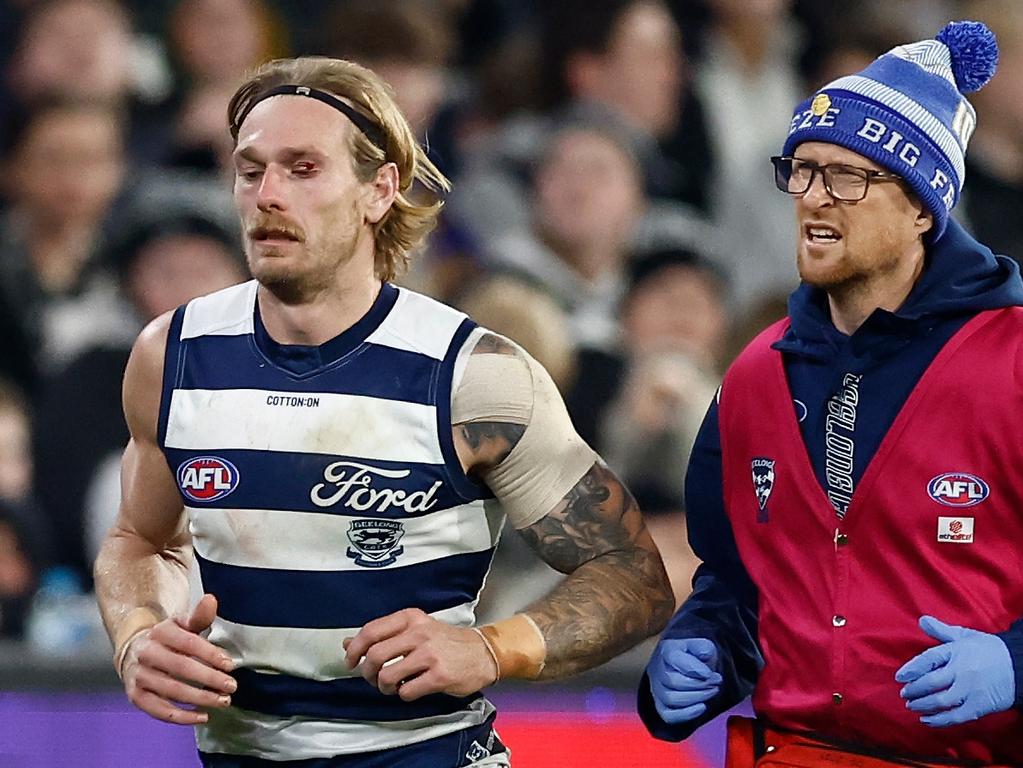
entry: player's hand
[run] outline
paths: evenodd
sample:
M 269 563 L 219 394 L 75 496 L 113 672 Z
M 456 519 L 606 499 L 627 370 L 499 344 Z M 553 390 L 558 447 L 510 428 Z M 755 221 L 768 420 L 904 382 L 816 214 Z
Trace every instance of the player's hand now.
M 1015 699 L 1015 675 L 1012 660 L 1005 643 L 996 635 L 944 623 L 930 616 L 922 616 L 919 622 L 921 629 L 931 637 L 943 643 L 926 650 L 903 665 L 895 675 L 896 682 L 905 684 L 900 693 L 908 709 L 923 714 L 919 721 L 934 728 L 964 723 L 1011 707 Z
M 723 679 L 718 670 L 718 652 L 714 643 L 707 638 L 668 639 L 660 641 L 646 669 L 656 709 L 661 718 L 668 724 L 676 724 L 688 722 L 700 716 L 706 711 L 708 702 L 719 694 Z
M 432 693 L 444 693 L 457 696 L 470 695 L 495 682 L 498 674 L 497 665 L 480 636 L 473 630 L 440 622 L 418 609 L 405 609 L 366 623 L 355 636 L 344 641 L 347 662 L 350 668 L 358 666 L 363 678 L 386 694 L 396 694 L 407 702 Z
M 229 707 L 231 695 L 238 685 L 228 674 L 233 668 L 233 662 L 222 650 L 198 634 L 211 626 L 216 616 L 217 604 L 215 596 L 206 594 L 189 615 L 168 618 L 136 636 L 129 644 L 122 667 L 122 674 L 127 696 L 134 705 L 154 718 L 173 724 L 192 725 L 207 722 L 208 716 L 204 709 Z

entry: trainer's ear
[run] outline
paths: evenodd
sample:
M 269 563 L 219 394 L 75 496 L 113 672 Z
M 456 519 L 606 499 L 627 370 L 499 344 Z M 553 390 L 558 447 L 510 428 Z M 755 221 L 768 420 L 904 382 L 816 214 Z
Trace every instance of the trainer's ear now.
M 934 228 L 934 218 L 932 213 L 925 207 L 921 205 L 914 223 L 914 228 L 921 237 Z
M 398 192 L 399 174 L 396 164 L 392 162 L 388 162 L 379 167 L 373 180 L 369 182 L 369 194 L 365 214 L 366 221 L 371 224 L 375 224 L 379 222 L 391 207 Z

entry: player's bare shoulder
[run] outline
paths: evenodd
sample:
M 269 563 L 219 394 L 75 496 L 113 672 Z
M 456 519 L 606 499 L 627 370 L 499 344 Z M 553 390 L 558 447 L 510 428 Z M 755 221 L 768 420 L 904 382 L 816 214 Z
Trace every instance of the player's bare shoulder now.
M 162 387 L 164 361 L 169 331 L 173 315 L 172 311 L 159 316 L 153 320 L 141 331 L 134 344 L 126 367 L 123 384 L 122 399 L 126 420 L 133 436 L 138 437 L 145 435 L 155 438 Z

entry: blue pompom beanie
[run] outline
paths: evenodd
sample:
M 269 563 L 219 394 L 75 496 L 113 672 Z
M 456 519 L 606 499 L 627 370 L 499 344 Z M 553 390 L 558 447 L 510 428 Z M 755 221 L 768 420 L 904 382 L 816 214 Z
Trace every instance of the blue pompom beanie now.
M 965 178 L 965 150 L 976 123 L 976 112 L 963 95 L 982 88 L 995 72 L 999 50 L 993 33 L 979 21 L 950 22 L 934 39 L 898 46 L 877 59 L 859 73 L 834 80 L 797 107 L 781 154 L 790 155 L 802 142 L 819 141 L 839 145 L 864 156 L 905 179 L 933 215 L 935 228 L 928 235 L 933 242 L 943 234 L 949 213 L 958 202 Z

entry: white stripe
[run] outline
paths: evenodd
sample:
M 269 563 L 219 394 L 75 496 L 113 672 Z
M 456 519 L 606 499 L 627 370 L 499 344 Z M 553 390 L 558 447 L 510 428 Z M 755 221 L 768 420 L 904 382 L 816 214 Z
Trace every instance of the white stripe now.
M 323 758 L 344 754 L 355 754 L 404 746 L 434 738 L 481 724 L 495 712 L 493 705 L 485 699 L 479 699 L 465 710 L 442 716 L 392 722 L 329 721 L 297 717 L 278 717 L 231 708 L 224 710 L 210 710 L 209 723 L 196 727 L 196 739 L 199 749 L 205 752 L 250 756 L 279 761 Z
M 359 668 L 349 669 L 344 660 L 343 641 L 357 634 L 360 628 L 318 629 L 269 627 L 240 624 L 217 617 L 210 632 L 209 641 L 229 654 L 237 665 L 263 672 L 290 675 L 319 681 L 358 676 Z M 475 623 L 475 600 L 458 606 L 429 614 L 435 619 L 454 626 L 469 627 Z
M 421 294 L 399 288 L 399 296 L 393 309 L 377 329 L 367 338 L 367 342 L 419 353 L 441 361 L 444 357 L 452 337 L 465 318 L 465 314 Z
M 347 515 L 271 510 L 205 508 L 188 507 L 194 551 L 205 559 L 219 563 L 245 567 L 309 571 L 366 571 L 345 553 L 353 545 L 347 536 L 353 518 Z M 403 535 L 396 544 L 405 550 L 394 564 L 383 568 L 395 568 L 417 564 L 448 556 L 486 551 L 494 546 L 503 514 L 498 504 L 486 505 L 480 501 L 401 520 Z M 374 517 L 368 511 L 359 521 Z
M 351 456 L 387 461 L 441 464 L 444 458 L 437 438 L 436 412 L 433 406 L 354 395 L 330 393 L 302 393 L 306 397 L 319 398 L 319 407 L 283 408 L 266 405 L 268 396 L 281 393 L 250 389 L 216 390 L 192 390 L 176 389 L 172 395 L 166 438 L 166 447 L 199 450 L 246 449 Z
M 937 40 L 932 39 L 906 45 L 898 45 L 888 53 L 899 58 L 913 63 L 930 73 L 942 77 L 958 90 L 951 67 L 952 65 L 950 51 L 945 44 Z
M 965 177 L 965 167 L 963 150 L 953 133 L 936 117 L 916 101 L 882 83 L 857 75 L 840 78 L 829 84 L 825 90 L 838 89 L 847 90 L 872 99 L 901 115 L 935 142 L 953 165 L 960 188 Z
M 258 284 L 254 279 L 239 285 L 233 286 L 189 302 L 186 308 L 180 335 L 181 340 L 206 335 L 245 335 L 253 332 L 255 299 Z

